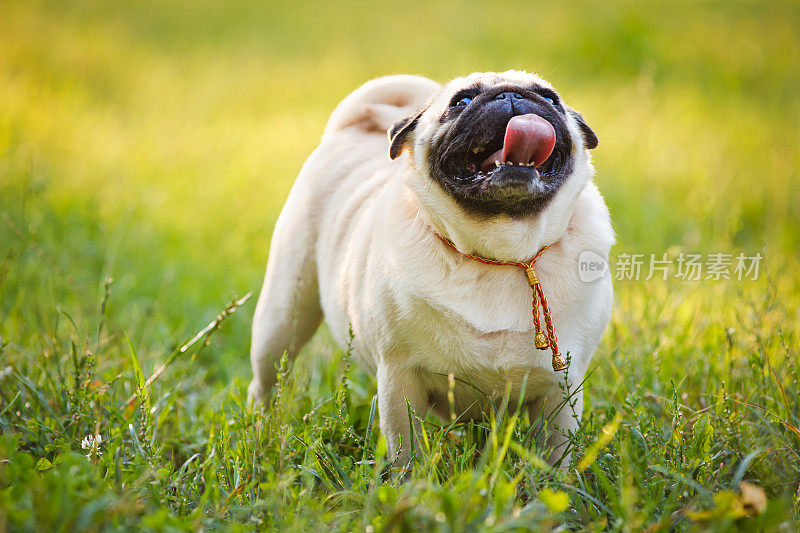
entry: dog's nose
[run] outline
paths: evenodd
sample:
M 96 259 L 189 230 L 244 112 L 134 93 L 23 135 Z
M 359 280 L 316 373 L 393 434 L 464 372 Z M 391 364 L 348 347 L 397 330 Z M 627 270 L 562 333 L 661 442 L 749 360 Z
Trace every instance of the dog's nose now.
M 504 92 L 499 94 L 495 97 L 496 99 L 501 100 L 506 99 L 510 101 L 516 100 L 523 99 L 523 97 L 520 93 L 513 92 L 507 91 L 509 92 Z

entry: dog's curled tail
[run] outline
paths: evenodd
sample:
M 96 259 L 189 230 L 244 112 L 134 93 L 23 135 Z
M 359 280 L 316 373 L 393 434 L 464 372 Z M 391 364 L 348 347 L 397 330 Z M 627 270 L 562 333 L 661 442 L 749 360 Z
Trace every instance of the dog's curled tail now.
M 370 80 L 344 98 L 336 107 L 330 117 L 323 135 L 323 139 L 340 130 L 351 127 L 357 127 L 364 130 L 385 135 L 387 130 L 397 122 L 414 111 L 423 107 L 436 93 L 441 87 L 437 82 L 421 76 L 409 75 L 393 75 Z

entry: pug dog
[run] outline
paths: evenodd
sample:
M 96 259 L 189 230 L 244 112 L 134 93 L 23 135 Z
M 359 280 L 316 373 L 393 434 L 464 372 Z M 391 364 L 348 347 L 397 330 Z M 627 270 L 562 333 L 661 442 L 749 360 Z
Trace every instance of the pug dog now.
M 304 163 L 274 228 L 264 283 L 255 312 L 252 329 L 250 401 L 264 401 L 276 380 L 276 362 L 283 354 L 296 355 L 325 319 L 336 342 L 377 379 L 380 427 L 391 456 L 402 463 L 409 461 L 416 424 L 430 412 L 442 417 L 479 418 L 490 409 L 489 402 L 510 395 L 515 406 L 519 397 L 532 420 L 544 416 L 549 422 L 546 444 L 551 464 L 568 458 L 568 435 L 578 427 L 583 398 L 578 393 L 564 409 L 565 384 L 578 389 L 612 312 L 613 293 L 610 275 L 586 284 L 579 278 L 579 257 L 585 250 L 607 259 L 614 237 L 608 210 L 592 179 L 594 171 L 589 153 L 599 140 L 580 114 L 568 106 L 548 82 L 528 72 L 512 70 L 500 73 L 474 73 L 442 85 L 419 76 L 391 76 L 369 81 L 344 99 L 333 111 L 318 147 Z M 526 265 L 538 254 L 535 266 L 553 335 L 569 365 L 566 370 L 554 371 L 555 355 L 536 348 L 537 329 L 532 310 L 532 283 L 515 263 Z

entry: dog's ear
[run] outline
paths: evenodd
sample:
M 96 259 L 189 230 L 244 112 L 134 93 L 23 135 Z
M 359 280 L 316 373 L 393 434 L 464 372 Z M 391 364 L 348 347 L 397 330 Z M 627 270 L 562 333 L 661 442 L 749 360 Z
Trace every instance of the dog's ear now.
M 569 112 L 576 120 L 583 134 L 585 146 L 588 149 L 593 149 L 598 146 L 599 140 L 594 131 L 589 127 L 581 114 L 573 109 L 569 108 Z
M 393 125 L 388 131 L 389 143 L 390 143 L 389 156 L 393 160 L 400 156 L 406 144 L 407 136 L 416 126 L 420 117 L 424 111 L 424 109 L 404 118 Z

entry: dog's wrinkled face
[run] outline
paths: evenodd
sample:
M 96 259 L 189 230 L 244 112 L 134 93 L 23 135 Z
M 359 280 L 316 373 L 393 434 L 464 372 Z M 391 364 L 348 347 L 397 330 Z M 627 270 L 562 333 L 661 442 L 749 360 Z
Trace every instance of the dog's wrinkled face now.
M 576 165 L 589 164 L 583 150 L 597 146 L 597 138 L 578 113 L 568 107 L 548 83 L 536 76 L 518 71 L 509 71 L 501 74 L 476 74 L 454 80 L 444 87 L 425 109 L 397 123 L 390 131 L 390 155 L 393 159 L 399 156 L 404 146 L 411 146 L 420 171 L 436 182 L 468 213 L 490 216 L 503 214 L 513 217 L 535 215 L 541 211 L 576 170 Z

